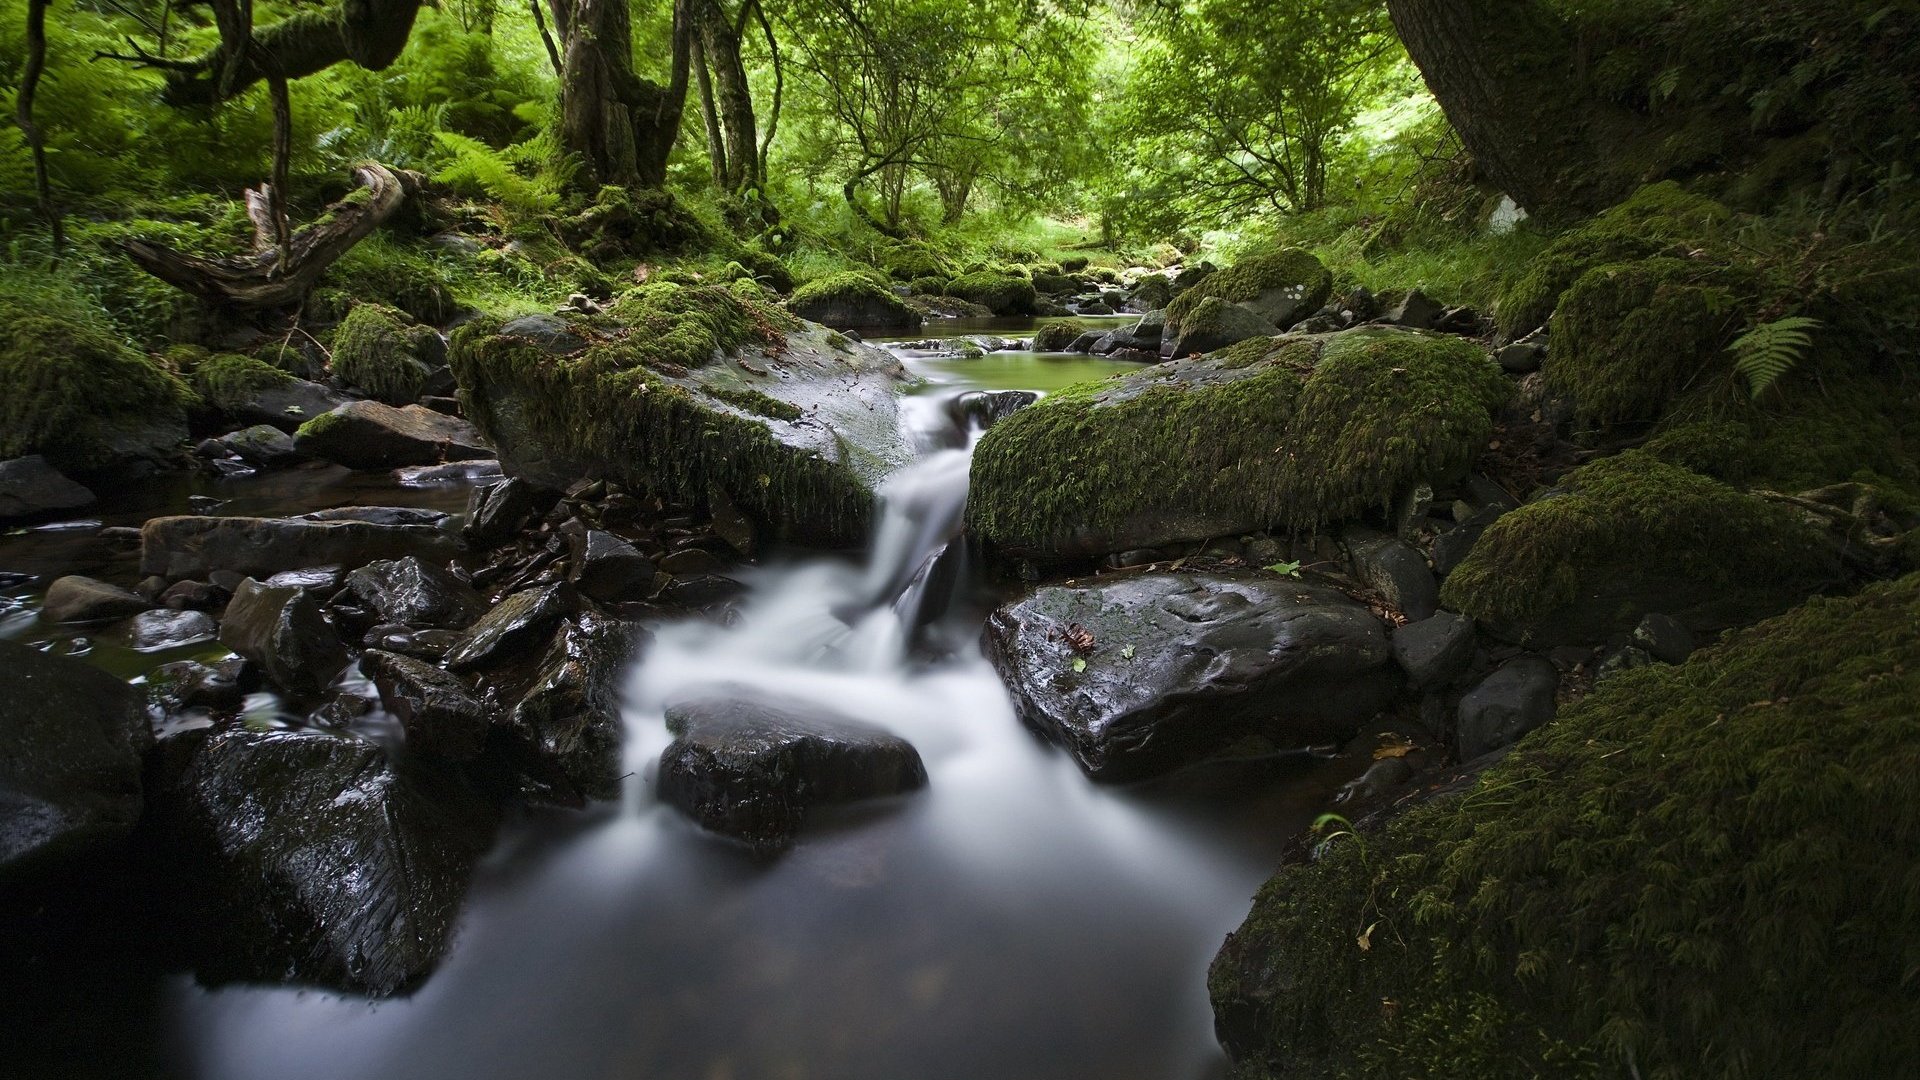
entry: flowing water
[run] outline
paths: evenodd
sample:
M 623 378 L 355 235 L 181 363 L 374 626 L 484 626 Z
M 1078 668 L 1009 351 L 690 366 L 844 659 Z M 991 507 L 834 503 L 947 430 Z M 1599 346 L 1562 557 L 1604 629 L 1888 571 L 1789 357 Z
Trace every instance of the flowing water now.
M 411 997 L 378 1003 L 311 990 L 259 987 L 200 988 L 181 975 L 154 984 L 138 1072 L 226 1080 L 477 1080 L 526 1077 L 727 1080 L 976 1080 L 1181 1080 L 1223 1073 L 1205 992 L 1205 966 L 1283 846 L 1354 770 L 1343 763 L 1275 763 L 1191 773 L 1147 787 L 1100 788 L 1022 727 L 976 640 L 987 595 L 948 547 L 960 528 L 970 447 L 943 430 L 945 397 L 974 387 L 1046 389 L 1127 366 L 1093 359 L 1003 352 L 974 360 L 932 360 L 904 354 L 929 387 L 907 410 L 929 449 L 885 487 L 881 527 L 863 561 L 805 558 L 750 571 L 750 592 L 733 619 L 664 626 L 630 677 L 627 711 L 630 788 L 623 802 L 584 815 L 535 811 L 512 824 L 474 882 L 454 945 L 440 969 Z M 826 816 L 781 857 L 764 860 L 703 833 L 652 797 L 652 768 L 667 740 L 662 706 L 679 695 L 724 683 L 828 707 L 890 729 L 920 749 L 931 779 L 923 792 Z M 957 325 L 952 333 L 1016 329 Z

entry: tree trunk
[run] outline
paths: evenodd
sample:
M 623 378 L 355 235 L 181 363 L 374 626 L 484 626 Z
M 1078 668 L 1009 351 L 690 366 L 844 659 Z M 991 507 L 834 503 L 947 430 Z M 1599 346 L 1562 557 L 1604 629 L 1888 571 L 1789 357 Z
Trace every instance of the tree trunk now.
M 762 187 L 757 128 L 749 82 L 742 55 L 741 38 L 742 25 L 730 19 L 718 0 L 698 0 L 697 30 L 700 44 L 710 70 L 725 160 L 720 186 L 731 194 Z
M 1389 11 L 1398 34 L 1446 116 L 1486 177 L 1530 212 L 1550 218 L 1599 210 L 1623 196 L 1630 181 L 1600 146 L 1595 129 L 1596 114 L 1607 108 L 1586 92 L 1571 29 L 1538 0 L 1388 0 Z
M 251 34 L 252 47 L 235 50 L 227 43 L 194 60 L 172 61 L 138 54 L 124 59 L 170 70 L 162 98 L 172 105 L 209 105 L 230 97 L 273 74 L 291 81 L 347 60 L 374 72 L 390 66 L 405 47 L 422 0 L 343 0 L 334 7 L 295 15 Z
M 56 256 L 65 248 L 65 236 L 62 218 L 54 202 L 43 136 L 33 118 L 33 109 L 39 81 L 44 71 L 46 50 L 45 17 L 48 0 L 30 0 L 27 19 L 27 37 L 28 53 L 16 102 L 16 121 L 31 151 L 38 208 L 48 224 Z
M 699 91 L 703 129 L 705 133 L 713 183 L 716 189 L 728 191 L 728 155 L 715 102 L 707 51 L 701 33 L 693 37 L 691 61 Z
M 691 45 L 690 0 L 675 0 L 669 85 L 663 87 L 638 77 L 633 71 L 631 24 L 626 0 L 554 0 L 555 22 L 564 41 L 561 101 L 561 136 L 564 149 L 579 156 L 586 166 L 585 181 L 593 186 L 607 185 L 657 187 L 664 183 L 667 159 L 677 138 L 688 85 Z

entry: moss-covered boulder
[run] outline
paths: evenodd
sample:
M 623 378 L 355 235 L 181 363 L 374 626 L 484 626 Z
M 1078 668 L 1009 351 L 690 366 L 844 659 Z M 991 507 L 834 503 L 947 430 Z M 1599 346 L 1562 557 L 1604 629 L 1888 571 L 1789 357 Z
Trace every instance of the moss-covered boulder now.
M 1466 339 L 1388 328 L 1370 328 L 1333 335 L 1250 340 L 1206 357 L 1177 360 L 1065 389 L 1001 421 L 982 438 L 973 460 L 967 521 L 976 534 L 1007 554 L 1044 557 L 1100 553 L 1272 528 L 1306 529 L 1385 506 L 1395 493 L 1421 481 L 1443 481 L 1464 470 L 1492 433 L 1492 412 L 1509 398 L 1510 385 L 1483 350 Z
M 288 432 L 349 402 L 345 396 L 328 387 L 300 379 L 273 365 L 253 357 L 222 352 L 196 361 L 188 379 L 199 400 L 198 408 L 228 422 L 248 425 L 269 424 Z
M 1207 299 L 1214 298 L 1240 307 L 1267 323 L 1284 330 L 1324 305 L 1332 291 L 1332 276 L 1312 253 L 1296 248 L 1283 248 L 1250 255 L 1230 267 L 1207 275 L 1172 299 L 1167 308 L 1167 324 L 1170 341 L 1182 328 L 1184 323 Z
M 1027 277 L 1007 271 L 979 270 L 953 278 L 945 286 L 946 295 L 980 305 L 1000 316 L 1036 314 L 1038 296 L 1032 281 Z
M 62 471 L 85 471 L 137 460 L 156 460 L 187 438 L 186 411 L 194 396 L 181 380 L 126 344 L 100 320 L 41 310 L 26 301 L 0 295 L 0 460 L 38 453 Z
M 1540 646 L 1596 642 L 1629 630 L 1650 610 L 1668 614 L 1697 632 L 1712 632 L 1774 614 L 1840 577 L 1839 556 L 1797 508 L 1748 494 L 1636 450 L 1589 464 L 1567 475 L 1556 490 L 1500 518 L 1479 538 L 1465 560 L 1448 575 L 1441 594 L 1444 605 L 1474 617 L 1500 637 Z
M 878 256 L 876 263 L 893 278 L 904 282 L 927 277 L 949 277 L 953 270 L 952 265 L 935 251 L 923 244 L 908 242 L 884 249 Z
M 1051 322 L 1038 327 L 1032 339 L 1033 350 L 1040 352 L 1065 352 L 1082 334 L 1081 327 L 1071 322 Z
M 795 290 L 788 302 L 789 310 L 804 319 L 841 330 L 911 333 L 918 330 L 923 321 L 920 313 L 871 276 L 857 272 L 843 272 L 812 280 Z
M 1585 273 L 1563 296 L 1550 321 L 1552 346 L 1543 368 L 1549 390 L 1572 399 L 1579 420 L 1601 424 L 1657 420 L 1667 411 L 1681 388 L 1728 375 L 1732 362 L 1724 351 L 1739 327 L 1741 299 L 1751 289 L 1746 275 L 1726 266 L 1669 258 L 1657 258 L 1600 267 Z
M 1247 308 L 1210 295 L 1185 308 L 1183 315 L 1176 325 L 1163 323 L 1163 336 L 1158 345 L 1165 356 L 1182 356 L 1207 353 L 1255 338 L 1269 338 L 1277 332 L 1276 326 Z
M 1547 323 L 1563 295 L 1586 273 L 1599 267 L 1649 258 L 1671 248 L 1681 255 L 1710 236 L 1730 219 L 1730 213 L 1721 203 L 1690 193 L 1670 181 L 1644 187 L 1628 199 L 1579 227 L 1563 232 L 1509 284 L 1496 304 L 1496 325 L 1503 338 L 1519 337 Z
M 1422 805 L 1375 831 L 1325 844 L 1313 864 L 1284 867 L 1260 892 L 1246 921 L 1226 942 L 1209 974 L 1218 1032 L 1243 1077 L 1703 1077 L 1904 1075 L 1920 1056 L 1913 969 L 1920 919 L 1912 873 L 1920 825 L 1920 574 L 1844 599 L 1820 599 L 1734 636 L 1683 664 L 1625 671 L 1528 738 L 1463 792 Z
M 456 333 L 450 359 L 469 415 L 494 444 L 510 471 L 559 487 L 581 476 L 603 476 L 677 500 L 700 504 L 716 489 L 782 539 L 826 546 L 851 546 L 865 540 L 876 483 L 915 453 L 899 422 L 897 397 L 908 376 L 895 358 L 819 326 L 803 323 L 773 305 L 723 288 L 664 284 L 645 285 L 622 296 L 601 317 L 568 316 L 568 334 L 536 333 L 552 321 L 479 319 Z
M 407 405 L 417 400 L 432 374 L 444 357 L 445 347 L 435 329 L 412 323 L 403 313 L 380 304 L 357 304 L 332 334 L 332 368 L 336 376 L 378 400 L 393 405 Z

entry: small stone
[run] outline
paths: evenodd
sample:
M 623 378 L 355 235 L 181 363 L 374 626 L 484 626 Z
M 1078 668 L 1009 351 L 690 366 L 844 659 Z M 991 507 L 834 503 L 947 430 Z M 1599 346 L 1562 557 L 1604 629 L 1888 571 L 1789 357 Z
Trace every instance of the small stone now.
M 1415 690 L 1442 685 L 1463 671 L 1471 660 L 1475 644 L 1473 621 L 1456 613 L 1442 611 L 1426 619 L 1409 623 L 1394 630 L 1391 641 L 1395 659 L 1407 674 L 1410 688 Z
M 183 580 L 165 588 L 158 597 L 158 601 L 165 607 L 175 610 L 208 611 L 217 610 L 226 603 L 229 595 L 226 591 L 211 583 L 191 580 Z
M 362 640 L 363 649 L 375 649 L 397 653 L 432 662 L 439 662 L 465 638 L 455 631 L 428 629 L 419 630 L 395 624 L 381 624 L 368 629 Z
M 477 622 L 470 627 L 461 643 L 449 653 L 447 663 L 450 670 L 461 671 L 490 667 L 531 651 L 534 646 L 546 640 L 555 624 L 576 606 L 570 587 L 554 585 L 541 589 L 523 590 L 500 600 Z
M 129 648 L 143 652 L 159 651 L 216 639 L 220 626 L 204 611 L 158 609 L 146 611 L 132 617 L 123 630 Z
M 596 600 L 611 602 L 627 598 L 650 588 L 655 572 L 655 564 L 626 541 L 610 533 L 595 529 L 577 529 L 569 535 L 572 563 L 570 577 L 583 594 Z
M 1696 648 L 1695 639 L 1688 629 L 1670 616 L 1659 613 L 1648 613 L 1632 633 L 1631 638 L 1634 645 L 1642 649 L 1654 659 L 1667 664 L 1684 663 Z
M 1537 344 L 1516 342 L 1499 348 L 1494 354 L 1494 359 L 1505 371 L 1515 374 L 1526 374 L 1537 370 L 1541 367 L 1545 349 Z
M 1645 650 L 1635 645 L 1628 645 L 1612 652 L 1601 663 L 1595 673 L 1595 683 L 1604 681 L 1622 672 L 1653 665 L 1656 660 Z
M 474 589 L 445 568 L 410 556 L 402 559 L 371 562 L 346 576 L 346 586 L 362 607 L 381 622 L 428 628 L 461 630 L 473 624 L 486 611 L 486 603 Z
M 745 585 L 734 579 L 721 575 L 707 574 L 675 579 L 659 590 L 659 599 L 667 603 L 693 607 L 699 607 L 727 600 L 739 595 L 745 591 Z
M 279 687 L 297 695 L 318 696 L 348 664 L 348 654 L 325 619 L 318 601 L 306 590 L 268 586 L 249 578 L 238 584 L 218 637 L 231 649 L 259 665 L 266 677 Z
M 476 489 L 469 497 L 464 534 L 469 543 L 478 546 L 489 546 L 505 542 L 518 533 L 529 521 L 550 509 L 560 499 L 560 493 L 522 478 L 514 478 Z
M 371 649 L 362 656 L 359 668 L 373 681 L 385 710 L 400 722 L 410 747 L 421 752 L 435 753 L 455 761 L 469 761 L 478 756 L 486 738 L 488 723 L 485 708 L 466 680 L 414 657 Z
M 222 447 L 255 467 L 268 470 L 282 468 L 300 461 L 303 456 L 296 450 L 293 438 L 275 426 L 259 424 L 224 435 L 219 441 Z
M 147 610 L 151 605 L 147 599 L 125 589 L 91 578 L 79 575 L 67 575 L 53 581 L 48 589 L 41 613 L 42 620 L 54 623 L 99 622 L 125 618 Z
M 678 577 L 718 573 L 727 569 L 727 564 L 717 557 L 703 549 L 690 547 L 679 550 L 663 557 L 660 561 L 660 569 Z
M 1422 330 L 1431 329 L 1443 313 L 1441 305 L 1426 296 L 1419 289 L 1413 289 L 1383 316 L 1382 320 L 1404 327 Z
M 1356 575 L 1392 608 L 1414 621 L 1426 619 L 1438 611 L 1439 599 L 1438 584 L 1424 557 L 1403 541 L 1389 537 L 1370 537 L 1357 542 L 1349 540 L 1349 548 Z

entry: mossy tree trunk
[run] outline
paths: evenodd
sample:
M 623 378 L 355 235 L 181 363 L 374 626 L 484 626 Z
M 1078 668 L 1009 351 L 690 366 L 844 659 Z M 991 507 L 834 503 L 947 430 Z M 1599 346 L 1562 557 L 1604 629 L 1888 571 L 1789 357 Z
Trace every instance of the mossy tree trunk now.
M 1599 210 L 1624 195 L 1628 186 L 1601 145 L 1596 128 L 1606 107 L 1587 92 L 1579 45 L 1571 27 L 1539 0 L 1388 0 L 1396 30 L 1432 92 L 1485 176 L 1529 211 L 1549 218 Z
M 346 61 L 375 72 L 391 65 L 405 48 L 422 0 L 343 0 L 327 8 L 295 15 L 237 39 L 223 33 L 223 45 L 199 57 L 187 60 L 170 60 L 139 53 L 125 59 L 169 71 L 163 98 L 174 105 L 209 105 L 233 97 L 242 90 L 271 77 L 294 80 Z M 217 16 L 234 9 L 230 6 L 214 5 Z
M 715 184 L 722 190 L 735 194 L 764 187 L 756 116 L 742 50 L 742 40 L 747 20 L 754 14 L 755 0 L 750 0 L 731 16 L 719 0 L 695 0 L 696 44 L 703 64 L 701 72 L 703 95 L 711 94 L 706 101 L 710 154 L 715 155 Z
M 579 156 L 587 168 L 582 180 L 593 186 L 609 185 L 657 187 L 664 183 L 667 160 L 678 134 L 689 80 L 692 38 L 692 0 L 676 0 L 670 44 L 671 55 L 669 80 L 665 87 L 640 77 L 633 70 L 631 20 L 626 0 L 551 0 L 551 12 L 562 43 L 561 136 L 564 149 Z

